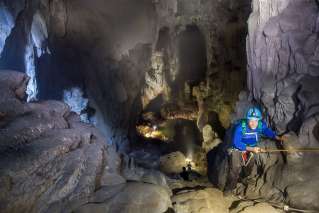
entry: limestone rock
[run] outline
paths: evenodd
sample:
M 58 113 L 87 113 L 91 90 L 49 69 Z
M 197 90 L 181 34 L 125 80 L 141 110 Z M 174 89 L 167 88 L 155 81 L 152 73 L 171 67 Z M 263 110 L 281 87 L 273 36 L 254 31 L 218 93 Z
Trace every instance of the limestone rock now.
M 298 129 L 298 117 L 307 114 L 309 110 L 307 107 L 301 110 L 299 105 L 305 105 L 319 101 L 316 95 L 310 95 L 308 100 L 303 94 L 309 94 L 313 91 L 317 90 L 315 85 L 310 82 L 318 81 L 317 78 L 309 68 L 313 63 L 309 56 L 316 58 L 315 49 L 318 45 L 318 39 L 315 43 L 314 37 L 318 38 L 315 31 L 309 29 L 315 29 L 315 25 L 318 15 L 316 11 L 317 6 L 315 1 L 295 1 L 287 0 L 277 1 L 272 4 L 271 1 L 266 2 L 258 0 L 253 2 L 255 7 L 249 21 L 249 31 L 247 47 L 248 53 L 248 82 L 251 95 L 262 102 L 276 125 L 277 128 L 281 133 L 287 129 L 294 130 Z M 305 81 L 309 82 L 299 91 L 298 89 Z M 302 16 L 306 13 L 309 16 Z M 306 79 L 302 76 L 306 74 Z M 298 99 L 293 99 L 297 95 Z M 311 47 L 307 46 L 311 43 Z
M 273 207 L 270 205 L 266 203 L 261 203 L 253 204 L 253 202 L 249 203 L 246 204 L 248 204 L 245 208 L 242 204 L 241 206 L 241 210 L 239 207 L 236 212 L 236 210 L 232 210 L 231 213 L 235 213 L 239 212 L 244 213 L 257 213 L 255 212 L 262 213 L 279 213 L 282 211 L 277 210 Z
M 117 168 L 118 154 L 107 145 L 101 134 L 91 126 L 80 122 L 79 116 L 69 114 L 69 108 L 66 104 L 56 101 L 46 101 L 35 103 L 25 103 L 20 100 L 21 96 L 15 93 L 17 88 L 24 88 L 26 76 L 20 73 L 0 71 L 0 94 L 0 109 L 3 113 L 3 119 L 1 119 L 0 141 L 0 207 L 3 212 L 70 212 L 81 205 L 87 203 L 92 193 L 102 185 L 111 184 L 113 180 L 107 178 L 111 173 L 103 168 L 107 166 L 112 169 L 113 173 L 119 175 Z M 12 103 L 10 108 L 5 105 Z
M 176 213 L 202 212 L 218 213 L 225 212 L 225 213 L 229 212 L 228 207 L 229 209 L 229 204 L 225 198 L 223 197 L 222 192 L 216 189 L 212 188 L 205 188 L 207 189 L 192 191 L 183 191 L 173 196 L 172 200 L 174 204 L 173 206 Z
M 144 213 L 163 213 L 171 206 L 171 202 L 170 197 L 166 190 L 162 187 L 151 184 L 139 183 L 129 183 L 114 197 L 112 199 L 100 204 L 88 204 L 81 207 L 74 212 L 79 213 L 86 213 L 97 212 L 110 213 L 114 212 L 123 213 L 133 213 L 137 212 Z
M 319 141 L 317 136 L 318 111 L 318 78 L 315 72 L 318 59 L 317 51 L 318 41 L 318 5 L 316 1 L 299 1 L 289 0 L 271 1 L 253 0 L 253 10 L 248 21 L 247 53 L 248 65 L 248 84 L 249 94 L 240 94 L 240 99 L 237 103 L 234 120 L 243 115 L 244 109 L 250 104 L 248 100 L 253 99 L 265 109 L 265 118 L 271 127 L 277 130 L 278 134 L 288 132 L 288 141 L 283 144 L 277 144 L 273 141 L 263 140 L 259 146 L 269 149 L 275 149 L 279 146 L 292 151 L 297 148 L 305 148 L 318 147 Z M 295 207 L 304 208 L 312 210 L 319 210 L 314 200 L 318 199 L 319 191 L 315 188 L 318 175 L 317 156 L 311 153 L 295 152 L 285 152 L 280 155 L 270 154 L 260 154 L 258 162 L 239 183 L 237 187 L 237 193 L 252 198 L 263 196 L 276 202 L 288 201 Z M 210 151 L 208 161 L 209 175 L 212 181 L 221 188 L 223 188 L 229 171 L 227 149 L 230 145 L 232 130 L 227 131 L 224 143 Z M 307 195 L 307 199 L 302 199 L 299 192 L 301 189 Z
M 202 144 L 202 147 L 205 151 L 207 153 L 211 150 L 216 147 L 221 143 L 222 143 L 222 140 L 218 138 L 218 137 L 217 133 L 213 131 L 211 126 L 209 125 L 205 125 L 205 127 L 203 129 L 203 138 L 204 140 Z

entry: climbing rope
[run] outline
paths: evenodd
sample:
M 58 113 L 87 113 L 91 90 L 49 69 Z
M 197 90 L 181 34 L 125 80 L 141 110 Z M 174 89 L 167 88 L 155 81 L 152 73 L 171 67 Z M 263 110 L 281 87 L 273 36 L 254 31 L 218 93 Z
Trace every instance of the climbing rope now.
M 291 207 L 288 205 L 284 204 L 280 204 L 267 201 L 263 199 L 249 199 L 243 198 L 240 196 L 236 196 L 239 200 L 246 201 L 251 201 L 257 203 L 267 203 L 275 208 L 283 210 L 284 212 L 288 212 L 293 211 L 293 212 L 310 213 L 319 213 L 318 211 L 313 210 L 309 210 L 299 209 Z
M 284 152 L 288 152 L 292 153 L 297 152 L 319 152 L 319 148 L 300 148 L 298 149 L 266 149 L 262 152 L 265 153 L 271 153 Z

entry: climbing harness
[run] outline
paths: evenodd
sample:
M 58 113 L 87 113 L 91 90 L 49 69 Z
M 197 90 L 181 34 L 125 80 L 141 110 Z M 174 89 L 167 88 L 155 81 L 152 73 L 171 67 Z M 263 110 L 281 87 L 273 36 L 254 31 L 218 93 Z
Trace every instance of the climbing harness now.
M 243 166 L 245 166 L 245 167 L 249 164 L 251 160 L 254 156 L 255 155 L 251 152 L 245 151 L 241 153 L 242 160 L 243 162 Z
M 241 156 L 241 159 L 243 163 L 243 167 L 244 166 L 246 167 L 250 162 L 253 158 L 254 157 L 254 153 L 247 151 L 243 151 L 233 148 L 227 150 L 229 156 L 230 155 L 234 152 L 240 152 Z

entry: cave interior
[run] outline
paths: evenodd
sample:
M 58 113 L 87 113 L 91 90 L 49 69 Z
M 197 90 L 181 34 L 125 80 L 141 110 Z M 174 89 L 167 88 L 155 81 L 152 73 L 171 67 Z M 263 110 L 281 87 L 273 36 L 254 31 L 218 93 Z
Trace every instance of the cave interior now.
M 319 0 L 83 0 L 0 0 L 0 210 L 7 213 L 33 212 L 38 213 L 56 212 L 75 213 L 97 212 L 142 213 L 184 213 L 205 212 L 209 213 L 290 212 L 319 212 L 319 92 Z M 263 123 L 277 135 L 278 139 L 261 137 L 257 143 L 266 153 L 254 153 L 248 165 L 241 165 L 241 173 L 234 179 L 234 130 L 246 116 L 246 111 L 255 106 L 261 111 Z M 232 181 L 237 182 L 231 193 L 224 193 Z

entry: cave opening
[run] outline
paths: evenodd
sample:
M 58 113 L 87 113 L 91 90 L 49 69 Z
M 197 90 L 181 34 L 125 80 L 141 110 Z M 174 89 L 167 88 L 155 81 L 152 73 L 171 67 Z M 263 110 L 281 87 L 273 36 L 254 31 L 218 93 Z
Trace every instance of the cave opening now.
M 189 84 L 191 88 L 199 83 L 205 79 L 207 69 L 207 65 L 206 44 L 205 39 L 198 26 L 194 25 L 186 25 L 185 29 L 179 35 L 177 39 L 177 49 L 178 47 L 177 56 L 179 64 L 176 79 L 176 83 L 177 91 L 183 90 L 185 83 Z

